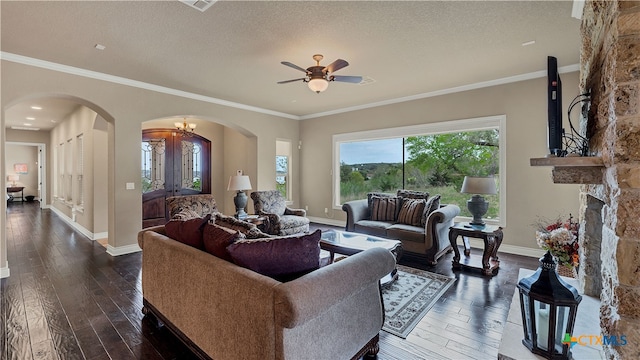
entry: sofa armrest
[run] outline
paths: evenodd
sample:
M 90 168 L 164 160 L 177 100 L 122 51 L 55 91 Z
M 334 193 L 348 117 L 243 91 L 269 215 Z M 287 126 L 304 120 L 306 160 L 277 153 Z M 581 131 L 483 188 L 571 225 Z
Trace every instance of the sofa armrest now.
M 455 217 L 459 215 L 461 209 L 456 205 L 450 204 L 442 206 L 437 210 L 433 212 L 428 216 L 425 228 L 425 235 L 430 239 L 425 239 L 427 243 L 431 242 L 431 247 L 437 246 L 437 249 L 443 249 L 450 245 L 448 237 L 449 229 L 452 225 L 453 227 Z
M 337 303 L 344 301 L 364 288 L 376 284 L 377 288 L 380 279 L 392 271 L 395 267 L 395 258 L 388 250 L 380 248 L 372 248 L 330 265 L 321 268 L 293 281 L 278 285 L 275 290 L 275 310 L 276 322 L 285 328 L 293 328 L 319 316 Z M 358 316 L 358 312 L 354 310 L 354 316 Z
M 306 210 L 302 209 L 295 209 L 286 207 L 285 210 L 284 214 L 287 215 L 294 215 L 304 217 L 306 217 Z
M 355 200 L 343 203 L 342 210 L 346 212 L 347 216 L 347 220 L 345 230 L 348 231 L 354 231 L 354 227 L 355 223 L 361 220 L 366 219 L 369 217 L 368 203 L 367 199 L 363 199 L 359 200 Z
M 154 226 L 142 229 L 142 230 L 138 232 L 137 238 L 138 244 L 141 249 L 143 249 L 143 241 L 144 233 L 148 231 L 152 231 L 166 236 L 166 232 L 165 227 L 164 225 L 157 225 L 159 226 Z

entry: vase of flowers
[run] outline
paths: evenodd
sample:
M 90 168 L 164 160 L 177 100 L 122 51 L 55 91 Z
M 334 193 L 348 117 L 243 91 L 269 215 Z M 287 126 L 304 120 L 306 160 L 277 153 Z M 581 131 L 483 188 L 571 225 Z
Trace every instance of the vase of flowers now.
M 575 271 L 579 264 L 578 223 L 574 221 L 571 213 L 566 221 L 561 217 L 551 221 L 547 220 L 539 221 L 537 225 L 536 238 L 538 244 L 543 250 L 547 250 L 555 257 L 559 270 L 563 267 L 568 267 L 574 275 Z

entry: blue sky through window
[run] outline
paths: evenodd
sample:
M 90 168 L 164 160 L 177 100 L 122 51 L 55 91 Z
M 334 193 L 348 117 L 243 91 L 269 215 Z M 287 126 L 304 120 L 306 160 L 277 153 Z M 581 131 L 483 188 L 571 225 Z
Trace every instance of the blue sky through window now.
M 340 161 L 348 165 L 367 163 L 402 163 L 402 138 L 394 138 L 392 139 L 372 140 L 368 141 L 346 142 L 340 144 Z

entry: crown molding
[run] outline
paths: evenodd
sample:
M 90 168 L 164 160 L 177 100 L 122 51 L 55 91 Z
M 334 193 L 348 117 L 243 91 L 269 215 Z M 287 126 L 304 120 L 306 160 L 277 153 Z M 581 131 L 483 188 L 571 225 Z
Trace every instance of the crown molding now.
M 304 120 L 383 106 L 472 90 L 539 78 L 547 76 L 547 71 L 543 70 L 519 75 L 465 85 L 456 87 L 387 100 L 328 111 L 300 116 L 271 110 L 234 102 L 161 86 L 117 76 L 102 73 L 34 58 L 24 56 L 6 52 L 0 52 L 0 59 L 8 61 L 94 79 L 138 88 L 181 97 L 254 112 L 296 120 Z M 579 71 L 580 65 L 574 64 L 558 68 L 560 73 L 565 73 Z
M 0 59 L 8 61 L 41 68 L 113 83 L 181 97 L 244 110 L 296 120 L 300 120 L 299 116 L 257 107 L 225 100 L 152 84 L 144 82 L 107 74 L 57 63 L 24 56 L 6 52 L 0 52 Z

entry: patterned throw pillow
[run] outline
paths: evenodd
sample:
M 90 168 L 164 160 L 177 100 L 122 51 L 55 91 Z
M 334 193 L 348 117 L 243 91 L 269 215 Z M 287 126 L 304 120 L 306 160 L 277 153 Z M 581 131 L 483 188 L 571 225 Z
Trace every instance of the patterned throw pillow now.
M 229 229 L 237 231 L 245 235 L 246 239 L 255 239 L 260 238 L 269 237 L 269 235 L 264 233 L 258 229 L 256 225 L 254 224 L 237 219 L 234 217 L 225 215 L 220 213 L 216 213 L 214 219 L 215 224 Z
M 371 220 L 378 221 L 395 221 L 397 217 L 400 207 L 402 199 L 397 197 L 384 197 L 372 196 Z
M 165 230 L 168 236 L 173 239 L 199 249 L 204 249 L 203 240 L 203 231 L 204 227 L 212 215 L 208 214 L 202 218 L 198 217 L 186 220 L 177 219 L 173 219 L 166 224 L 165 225 Z
M 231 262 L 232 260 L 226 248 L 231 244 L 239 240 L 245 240 L 245 235 L 235 230 L 230 229 L 211 223 L 207 223 L 204 228 L 203 233 L 203 243 L 205 251 L 213 255 Z
M 228 246 L 227 250 L 235 264 L 250 269 L 263 275 L 268 276 L 280 281 L 288 281 L 319 268 L 320 262 L 320 247 L 321 229 L 309 234 L 277 237 L 254 240 L 239 240 Z
M 395 195 L 393 194 L 377 192 L 371 192 L 367 194 L 367 202 L 369 214 L 369 218 L 371 218 L 372 211 L 373 207 L 373 200 L 372 202 L 373 197 L 378 197 L 382 198 L 391 197 L 395 197 Z
M 429 193 L 427 192 L 408 190 L 402 189 L 398 189 L 396 195 L 399 197 L 411 199 L 422 199 L 427 200 L 429 197 Z
M 411 199 L 407 198 L 402 200 L 402 206 L 399 213 L 397 222 L 403 224 L 415 226 L 421 226 L 421 219 L 422 219 L 426 203 L 425 199 Z
M 421 221 L 421 226 L 426 226 L 427 219 L 430 214 L 440 208 L 440 205 L 441 195 L 438 194 L 428 199 L 425 206 Z

